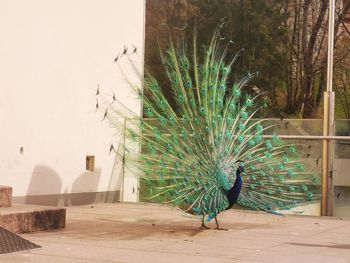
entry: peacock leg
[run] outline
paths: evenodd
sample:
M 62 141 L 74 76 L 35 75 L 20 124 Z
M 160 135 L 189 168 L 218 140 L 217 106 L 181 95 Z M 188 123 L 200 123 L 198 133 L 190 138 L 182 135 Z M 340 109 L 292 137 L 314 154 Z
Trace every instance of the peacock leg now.
M 218 222 L 217 217 L 215 217 L 215 220 L 217 227 L 214 229 L 219 230 L 226 230 L 226 231 L 229 229 L 221 228 L 220 229 Z
M 202 218 L 202 223 L 200 229 L 211 229 L 205 225 L 204 220 L 204 214 Z

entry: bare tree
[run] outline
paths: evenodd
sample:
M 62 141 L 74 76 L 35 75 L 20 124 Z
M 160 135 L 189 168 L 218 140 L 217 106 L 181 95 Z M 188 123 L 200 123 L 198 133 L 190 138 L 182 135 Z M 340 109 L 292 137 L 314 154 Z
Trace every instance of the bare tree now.
M 287 72 L 287 103 L 286 108 L 289 113 L 300 115 L 302 117 L 312 117 L 316 115 L 320 104 L 323 92 L 326 86 L 327 45 L 328 23 L 328 0 L 290 0 L 288 10 L 290 14 L 289 19 L 290 36 L 289 65 Z M 337 15 L 335 25 L 335 46 L 339 38 L 340 27 L 344 20 L 344 16 L 350 9 L 350 1 L 338 0 L 336 4 L 337 8 Z M 336 56 L 335 61 L 343 60 L 346 57 Z

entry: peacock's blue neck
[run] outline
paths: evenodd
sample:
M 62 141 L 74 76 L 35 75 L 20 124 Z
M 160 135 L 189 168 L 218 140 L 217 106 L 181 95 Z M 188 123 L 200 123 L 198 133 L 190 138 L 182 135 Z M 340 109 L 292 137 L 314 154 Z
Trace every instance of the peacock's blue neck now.
M 236 174 L 236 178 L 235 182 L 233 186 L 233 188 L 240 191 L 242 184 L 242 177 L 240 172 L 237 172 Z
M 243 181 L 241 176 L 241 172 L 239 171 L 237 171 L 236 174 L 236 178 L 235 182 L 233 186 L 227 193 L 227 198 L 229 202 L 229 205 L 227 209 L 231 208 L 237 201 L 241 191 Z

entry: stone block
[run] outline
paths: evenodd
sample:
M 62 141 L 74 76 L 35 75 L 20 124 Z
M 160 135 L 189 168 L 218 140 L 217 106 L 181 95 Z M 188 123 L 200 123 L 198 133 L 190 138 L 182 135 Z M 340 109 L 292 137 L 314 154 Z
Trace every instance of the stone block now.
M 66 208 L 51 208 L 39 206 L 30 205 L 18 206 L 16 205 L 10 208 L 4 208 L 0 209 L 0 226 L 12 232 L 17 233 L 24 233 L 47 230 L 52 230 L 66 227 L 65 226 L 66 216 Z

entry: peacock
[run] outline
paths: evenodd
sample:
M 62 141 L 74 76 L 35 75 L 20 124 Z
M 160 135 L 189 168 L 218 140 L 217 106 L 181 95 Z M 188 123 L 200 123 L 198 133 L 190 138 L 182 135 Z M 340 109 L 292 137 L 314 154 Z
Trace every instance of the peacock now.
M 284 142 L 275 134 L 266 139 L 264 135 L 275 126 L 266 119 L 253 118 L 267 106 L 267 102 L 262 99 L 264 92 L 248 92 L 248 83 L 258 73 L 249 73 L 237 80 L 232 81 L 232 71 L 241 51 L 229 56 L 229 51 L 233 42 L 224 43 L 217 29 L 206 48 L 198 48 L 196 33 L 194 37 L 190 54 L 169 41 L 168 49 L 159 51 L 169 85 L 166 89 L 171 90 L 175 103 L 171 103 L 155 77 L 146 71 L 142 79 L 142 88 L 134 87 L 143 105 L 143 116 L 128 119 L 129 124 L 124 129 L 124 134 L 128 140 L 133 141 L 140 145 L 141 150 L 135 155 L 125 145 L 124 152 L 129 153 L 128 163 L 141 179 L 140 195 L 143 201 L 162 203 L 172 205 L 187 213 L 198 216 L 201 220 L 201 228 L 208 228 L 204 222 L 215 219 L 217 229 L 221 229 L 216 216 L 236 204 L 245 208 L 273 213 L 320 200 L 320 188 L 319 175 L 302 162 L 300 153 L 301 145 Z M 122 103 L 113 95 L 113 103 L 104 103 L 104 118 L 109 119 L 112 126 L 120 129 L 124 110 L 120 110 Z

